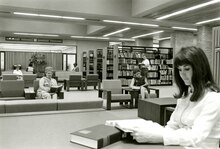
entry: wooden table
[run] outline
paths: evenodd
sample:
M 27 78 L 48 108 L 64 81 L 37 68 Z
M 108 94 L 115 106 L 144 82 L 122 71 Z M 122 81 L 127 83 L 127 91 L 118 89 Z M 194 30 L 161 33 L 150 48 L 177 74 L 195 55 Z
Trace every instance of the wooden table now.
M 87 147 L 76 144 L 70 142 L 70 133 L 80 129 L 86 128 L 94 125 L 101 124 L 105 123 L 106 120 L 131 119 L 137 118 L 137 109 L 111 110 L 112 111 L 100 110 L 85 110 L 79 111 L 75 110 L 76 112 L 71 111 L 63 112 L 56 112 L 47 114 L 41 113 L 33 115 L 33 114 L 18 116 L 18 115 L 6 117 L 0 117 L 0 148 L 5 149 L 88 149 Z M 133 141 L 133 142 L 120 141 L 103 148 L 108 149 L 183 149 L 183 147 L 175 146 L 164 146 L 160 144 L 139 144 Z
M 164 117 L 165 107 L 175 107 L 177 102 L 175 98 L 170 97 L 168 98 L 158 98 L 142 99 L 139 100 L 138 109 L 138 117 L 145 118 L 143 119 L 151 120 L 158 123 L 162 125 L 165 125 Z
M 25 99 L 35 99 L 36 93 L 35 93 L 33 88 L 26 88 L 24 89 L 25 95 Z

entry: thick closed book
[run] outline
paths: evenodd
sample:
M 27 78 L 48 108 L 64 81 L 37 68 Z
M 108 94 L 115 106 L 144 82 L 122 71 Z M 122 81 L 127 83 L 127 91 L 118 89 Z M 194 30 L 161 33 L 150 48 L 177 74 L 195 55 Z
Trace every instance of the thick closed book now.
M 116 142 L 121 140 L 122 138 L 122 131 L 114 127 L 105 125 L 103 124 L 99 124 L 101 125 L 98 125 L 90 127 L 71 133 L 71 137 L 70 141 L 74 143 L 75 143 L 92 148 L 97 149 L 101 148 L 108 145 Z

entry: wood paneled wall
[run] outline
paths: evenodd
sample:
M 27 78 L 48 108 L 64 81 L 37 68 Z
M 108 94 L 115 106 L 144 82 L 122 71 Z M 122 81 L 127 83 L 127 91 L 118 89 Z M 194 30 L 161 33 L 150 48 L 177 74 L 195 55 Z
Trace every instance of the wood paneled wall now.
M 22 68 L 22 69 L 26 69 L 29 63 L 29 60 L 34 53 L 35 52 L 26 52 L 6 51 L 5 54 L 5 70 L 12 70 L 14 64 L 21 64 Z M 62 70 L 62 53 L 47 53 L 45 52 L 43 53 L 46 57 L 47 66 L 51 66 L 55 69 L 53 70 Z

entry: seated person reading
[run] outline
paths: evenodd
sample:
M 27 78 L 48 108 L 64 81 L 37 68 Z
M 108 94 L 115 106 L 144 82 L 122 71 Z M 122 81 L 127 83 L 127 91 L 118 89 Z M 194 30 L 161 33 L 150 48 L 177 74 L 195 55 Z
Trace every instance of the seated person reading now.
M 133 73 L 133 77 L 130 84 L 130 87 L 135 90 L 140 90 L 141 95 L 142 99 L 144 99 L 146 94 L 147 98 L 149 98 L 148 87 L 148 82 L 146 77 L 141 75 L 141 73 L 140 69 L 136 68 L 137 69 L 134 69 Z
M 57 99 L 57 93 L 51 93 L 50 90 L 51 92 L 51 87 L 53 87 L 57 86 L 57 82 L 56 80 L 52 78 L 53 70 L 53 68 L 51 67 L 46 67 L 45 70 L 45 76 L 40 79 L 39 82 L 39 87 L 37 91 L 37 96 L 43 99 L 49 99 L 54 98 L 52 99 Z M 51 96 L 52 94 L 52 98 Z
M 30 63 L 26 70 L 28 72 L 33 72 L 34 70 L 33 65 L 32 67 L 32 63 Z
M 20 71 L 20 66 L 18 65 L 16 65 L 16 69 L 13 71 L 14 72 L 12 73 L 17 75 L 17 79 L 20 80 L 24 79 L 23 78 L 23 74 L 21 70 Z

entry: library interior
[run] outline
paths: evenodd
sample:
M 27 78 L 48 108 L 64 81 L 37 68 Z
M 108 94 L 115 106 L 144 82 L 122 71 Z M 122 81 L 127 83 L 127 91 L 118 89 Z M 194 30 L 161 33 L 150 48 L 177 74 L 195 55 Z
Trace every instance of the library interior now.
M 213 78 L 213 82 L 220 88 L 220 0 L 96 0 L 0 0 L 0 149 L 85 149 L 89 147 L 94 148 L 119 149 L 123 148 L 132 149 L 183 149 L 187 146 L 194 148 L 208 149 L 206 144 L 209 140 L 214 147 L 219 147 L 220 134 L 217 136 L 218 144 L 211 134 L 202 138 L 192 138 L 191 143 L 178 141 L 173 144 L 169 144 L 164 134 L 163 141 L 145 141 L 141 144 L 134 135 L 135 130 L 126 134 L 122 129 L 116 135 L 111 132 L 114 137 L 95 130 L 97 136 L 101 136 L 101 141 L 93 142 L 87 138 L 88 129 L 102 125 L 104 130 L 108 122 L 112 120 L 110 132 L 116 126 L 115 121 L 125 120 L 127 124 L 138 121 L 143 120 L 150 126 L 158 124 L 165 129 L 167 125 L 171 123 L 171 118 L 176 112 L 179 101 L 175 95 L 182 94 L 181 99 L 192 95 L 195 99 L 194 93 L 196 81 L 191 81 L 189 86 L 184 80 L 179 84 L 177 73 L 180 78 L 184 78 L 182 72 L 189 74 L 189 69 L 197 69 L 188 61 L 176 62 L 175 57 L 186 48 L 202 49 L 207 59 Z M 188 105 L 183 113 L 183 118 L 186 111 L 193 107 Z M 220 121 L 216 121 L 216 127 L 220 128 Z M 192 142 L 196 140 L 202 139 L 203 143 Z M 78 132 L 82 132 L 84 136 L 80 138 Z M 191 79 L 195 79 L 195 72 L 194 70 Z M 92 139 L 97 139 L 93 134 Z M 195 103 L 190 99 L 189 103 Z M 180 88 L 185 85 L 185 89 Z

